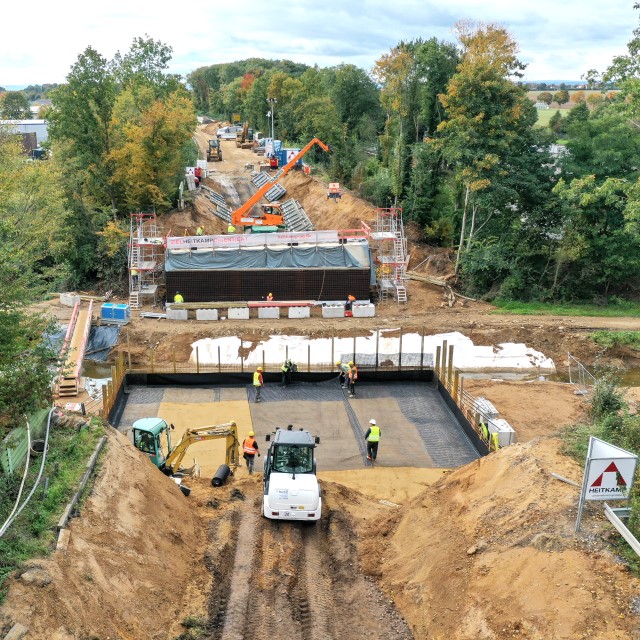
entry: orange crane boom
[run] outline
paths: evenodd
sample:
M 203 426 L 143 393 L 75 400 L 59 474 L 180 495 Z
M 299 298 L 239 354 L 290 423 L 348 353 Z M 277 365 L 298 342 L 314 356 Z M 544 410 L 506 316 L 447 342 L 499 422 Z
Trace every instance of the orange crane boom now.
M 279 180 L 282 176 L 286 175 L 301 158 L 316 144 L 321 147 L 324 151 L 329 152 L 330 147 L 317 138 L 313 138 L 310 142 L 295 155 L 271 180 L 266 183 L 245 203 L 239 208 L 232 213 L 231 222 L 234 226 L 249 226 L 255 224 L 255 218 L 246 215 L 253 207 Z M 272 224 L 279 224 L 275 219 Z M 280 220 L 281 224 L 281 217 L 277 216 Z

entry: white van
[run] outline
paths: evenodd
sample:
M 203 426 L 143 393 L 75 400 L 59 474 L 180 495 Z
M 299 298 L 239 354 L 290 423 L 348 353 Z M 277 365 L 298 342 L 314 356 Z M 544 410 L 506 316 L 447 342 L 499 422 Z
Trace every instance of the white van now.
M 242 132 L 243 127 L 235 125 L 230 125 L 218 129 L 216 133 L 216 138 L 224 140 L 236 140 L 236 135 L 238 132 Z

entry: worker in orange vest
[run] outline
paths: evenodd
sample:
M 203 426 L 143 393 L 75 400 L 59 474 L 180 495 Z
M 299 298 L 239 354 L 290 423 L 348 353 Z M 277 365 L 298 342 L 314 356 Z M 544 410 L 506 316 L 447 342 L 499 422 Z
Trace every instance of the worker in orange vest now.
M 251 430 L 243 442 L 243 454 L 249 474 L 253 474 L 254 462 L 256 454 L 260 457 L 259 449 L 257 441 L 255 439 L 255 433 Z

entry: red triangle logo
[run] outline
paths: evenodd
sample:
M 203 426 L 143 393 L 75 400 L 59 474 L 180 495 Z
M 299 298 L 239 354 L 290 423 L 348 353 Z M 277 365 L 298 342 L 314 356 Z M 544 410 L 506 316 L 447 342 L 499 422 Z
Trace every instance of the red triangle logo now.
M 627 485 L 624 479 L 620 473 L 615 463 L 613 460 L 610 464 L 596 480 L 592 483 L 591 487 L 601 487 L 603 479 L 604 473 L 616 473 L 616 486 L 622 486 L 626 487 Z

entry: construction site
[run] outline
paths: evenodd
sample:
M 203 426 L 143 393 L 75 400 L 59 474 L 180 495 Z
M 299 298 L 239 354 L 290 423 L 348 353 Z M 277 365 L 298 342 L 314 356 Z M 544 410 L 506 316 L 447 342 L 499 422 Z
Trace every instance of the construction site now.
M 248 127 L 216 136 L 223 123 L 211 123 L 196 130 L 201 160 L 186 173 L 180 208 L 168 214 L 135 211 L 130 217 L 127 297 L 114 300 L 72 291 L 41 306 L 65 326 L 55 403 L 80 421 L 85 413 L 99 415 L 110 425 L 89 494 L 60 537 L 65 540 L 51 557 L 32 561 L 10 581 L 0 620 L 8 638 L 87 639 L 370 639 L 640 638 L 640 584 L 609 548 L 613 534 L 600 510 L 587 510 L 581 535 L 574 531 L 583 468 L 562 453 L 559 432 L 584 417 L 587 403 L 574 384 L 550 380 L 565 370 L 569 350 L 581 361 L 592 357 L 587 328 L 568 319 L 559 329 L 556 319 L 497 320 L 487 304 L 458 295 L 451 286 L 451 260 L 417 242 L 419 232 L 404 220 L 402 209 L 371 207 L 332 182 L 321 182 L 306 155 L 313 147 L 329 154 L 328 146 L 315 138 L 303 149 L 276 149 L 249 143 Z M 89 354 L 103 351 L 109 356 L 91 384 Z M 251 474 L 243 456 L 249 433 L 258 445 Z M 91 343 L 95 331 L 111 328 L 111 343 Z M 380 430 L 376 459 L 367 443 L 373 426 Z M 347 366 L 346 382 L 339 378 L 342 363 Z

